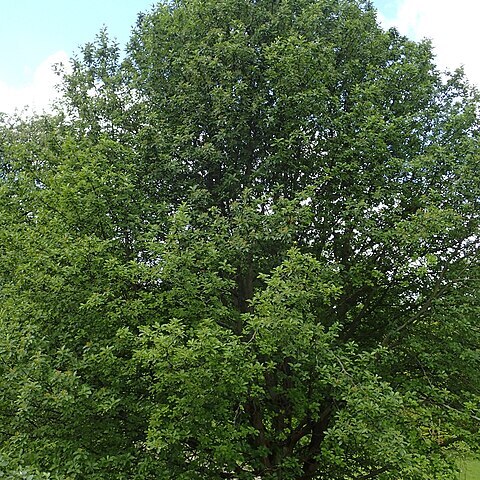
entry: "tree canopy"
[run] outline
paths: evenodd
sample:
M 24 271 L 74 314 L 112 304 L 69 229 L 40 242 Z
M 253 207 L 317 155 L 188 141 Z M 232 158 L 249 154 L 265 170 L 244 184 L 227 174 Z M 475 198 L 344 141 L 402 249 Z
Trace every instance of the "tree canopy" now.
M 84 46 L 63 79 L 63 102 L 57 113 L 20 121 L 3 118 L 0 133 L 0 474 L 7 478 L 54 479 L 410 480 L 455 479 L 458 456 L 478 451 L 480 413 L 479 248 L 480 179 L 479 96 L 460 70 L 448 73 L 438 71 L 429 41 L 416 42 L 379 26 L 371 2 L 360 0 L 180 0 L 162 3 L 138 17 L 126 53 L 103 30 L 92 43 Z

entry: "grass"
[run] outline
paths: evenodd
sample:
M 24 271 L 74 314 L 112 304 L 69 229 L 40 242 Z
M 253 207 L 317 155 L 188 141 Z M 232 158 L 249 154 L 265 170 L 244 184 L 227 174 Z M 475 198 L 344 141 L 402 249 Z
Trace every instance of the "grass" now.
M 461 472 L 459 476 L 459 480 L 480 480 L 480 461 L 465 461 L 467 462 L 462 462 L 461 467 Z

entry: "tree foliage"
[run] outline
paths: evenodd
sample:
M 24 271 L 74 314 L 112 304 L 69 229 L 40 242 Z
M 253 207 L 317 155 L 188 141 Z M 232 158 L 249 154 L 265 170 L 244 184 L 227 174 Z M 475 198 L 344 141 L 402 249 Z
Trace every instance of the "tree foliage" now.
M 457 456 L 477 450 L 480 394 L 478 236 L 480 181 L 478 94 L 459 71 L 446 74 L 437 71 L 429 42 L 414 43 L 393 30 L 381 30 L 370 2 L 355 0 L 182 0 L 163 4 L 138 17 L 125 57 L 104 31 L 72 61 L 73 72 L 63 77 L 64 104 L 58 115 L 1 125 L 0 134 L 0 420 L 0 472 L 10 478 L 350 480 L 454 479 Z

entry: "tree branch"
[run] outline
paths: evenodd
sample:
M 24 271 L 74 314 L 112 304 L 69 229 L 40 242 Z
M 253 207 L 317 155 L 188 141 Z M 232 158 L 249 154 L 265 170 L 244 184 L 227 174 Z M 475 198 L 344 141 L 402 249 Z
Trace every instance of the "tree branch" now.
M 356 478 L 356 480 L 367 480 L 372 479 L 383 473 L 385 473 L 391 467 L 387 466 L 386 466 L 373 470 L 367 474 L 361 476 Z

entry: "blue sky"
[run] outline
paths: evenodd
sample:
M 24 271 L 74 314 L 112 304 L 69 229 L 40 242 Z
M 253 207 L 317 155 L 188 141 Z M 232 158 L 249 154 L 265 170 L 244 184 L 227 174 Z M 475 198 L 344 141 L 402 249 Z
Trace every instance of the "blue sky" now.
M 375 5 L 377 9 L 381 11 L 383 15 L 390 18 L 394 18 L 395 16 L 400 3 L 401 3 L 400 0 L 374 0 L 374 5 Z
M 12 111 L 27 103 L 37 109 L 43 109 L 54 95 L 53 83 L 57 80 L 51 72 L 51 65 L 59 61 L 68 62 L 68 58 L 77 51 L 80 45 L 92 40 L 102 26 L 106 25 L 111 35 L 123 45 L 127 41 L 138 12 L 150 9 L 156 0 L 0 0 L 0 111 Z M 427 37 L 433 40 L 439 65 L 443 68 L 454 68 L 463 63 L 471 80 L 480 86 L 480 63 L 476 49 L 480 42 L 480 35 L 476 19 L 480 17 L 480 3 L 476 0 L 381 0 L 373 0 L 379 12 L 379 21 L 386 27 L 395 26 L 403 33 L 415 39 Z
M 63 50 L 69 55 L 77 50 L 79 46 L 91 40 L 103 25 L 107 25 L 109 32 L 124 44 L 128 39 L 131 27 L 135 22 L 137 13 L 148 9 L 154 4 L 154 0 L 0 0 L 0 69 L 0 80 L 10 84 L 20 85 L 28 83 L 35 68 L 50 55 Z

